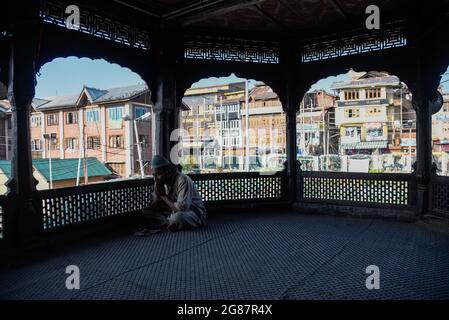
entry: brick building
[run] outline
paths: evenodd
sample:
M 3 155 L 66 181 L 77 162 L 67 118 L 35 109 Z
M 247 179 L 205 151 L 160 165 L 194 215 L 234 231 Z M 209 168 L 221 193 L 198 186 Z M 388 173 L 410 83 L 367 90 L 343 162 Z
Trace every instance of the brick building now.
M 95 157 L 110 168 L 113 172 L 122 177 L 132 177 L 140 172 L 138 157 L 136 133 L 133 128 L 136 122 L 137 133 L 142 149 L 142 159 L 146 173 L 149 173 L 148 162 L 152 156 L 152 138 L 153 134 L 152 115 L 143 121 L 132 121 L 152 112 L 149 91 L 145 84 L 131 86 L 108 89 L 99 89 L 84 87 L 81 92 L 77 94 L 39 99 L 34 100 L 34 109 L 31 114 L 30 121 L 32 155 L 34 159 L 51 157 L 61 159 Z

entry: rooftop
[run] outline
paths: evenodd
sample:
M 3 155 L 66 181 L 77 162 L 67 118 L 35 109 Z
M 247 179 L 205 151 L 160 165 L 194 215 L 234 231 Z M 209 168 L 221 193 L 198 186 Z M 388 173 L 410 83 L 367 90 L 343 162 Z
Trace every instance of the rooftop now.
M 55 181 L 62 180 L 77 179 L 78 163 L 78 158 L 68 159 L 62 159 L 54 158 L 52 161 L 52 179 Z M 112 173 L 104 164 L 94 157 L 86 157 L 88 177 L 106 176 L 112 174 Z M 49 159 L 33 159 L 33 167 L 41 173 L 45 179 L 50 180 Z M 11 172 L 11 160 L 0 160 L 0 170 L 10 178 Z M 80 166 L 80 178 L 84 177 L 84 161 L 81 161 Z
M 133 237 L 127 229 L 65 247 L 46 252 L 46 256 L 34 261 L 5 267 L 0 274 L 0 299 L 249 299 L 449 299 L 449 278 L 446 273 L 449 262 L 449 235 L 447 231 L 436 230 L 426 222 L 410 223 L 377 220 L 280 212 L 254 213 L 210 215 L 207 227 L 191 231 L 158 234 L 145 238 Z M 75 263 L 80 268 L 81 280 L 81 290 L 67 290 L 65 286 L 66 274 L 64 268 Z M 373 264 L 380 268 L 381 290 L 369 290 L 365 287 L 366 267 Z
M 384 72 L 378 72 L 373 71 L 369 72 L 365 72 L 360 76 L 352 78 L 348 81 L 341 81 L 332 83 L 331 88 L 335 90 L 338 89 L 350 88 L 359 87 L 382 86 L 400 86 L 401 83 L 398 77 Z
M 42 99 L 33 99 L 34 106 L 38 110 L 42 110 L 66 107 L 74 107 L 79 100 L 80 97 L 84 92 L 87 96 L 90 103 L 96 104 L 116 101 L 127 100 L 144 93 L 148 91 L 148 88 L 146 84 L 139 84 L 135 85 L 112 88 L 102 90 L 100 89 L 87 87 L 85 86 L 81 92 L 77 94 L 66 95 L 62 96 L 49 97 Z

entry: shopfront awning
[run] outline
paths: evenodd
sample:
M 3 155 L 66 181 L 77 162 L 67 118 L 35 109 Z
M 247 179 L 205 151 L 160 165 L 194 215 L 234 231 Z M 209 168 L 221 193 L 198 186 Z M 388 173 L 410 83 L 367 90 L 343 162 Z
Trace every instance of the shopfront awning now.
M 369 141 L 365 142 L 359 142 L 342 144 L 341 147 L 343 150 L 352 149 L 383 149 L 388 147 L 388 142 L 386 141 Z

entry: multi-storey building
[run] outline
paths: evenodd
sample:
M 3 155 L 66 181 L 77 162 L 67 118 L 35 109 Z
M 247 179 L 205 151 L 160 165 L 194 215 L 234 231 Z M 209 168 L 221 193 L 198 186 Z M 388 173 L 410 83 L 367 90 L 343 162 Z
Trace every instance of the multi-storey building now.
M 242 112 L 242 135 L 245 146 L 241 151 L 239 155 L 243 164 L 248 160 L 250 169 L 271 168 L 281 168 L 286 158 L 286 119 L 280 99 L 274 91 L 268 86 L 264 84 L 256 84 L 249 93 L 249 110 L 246 106 L 245 100 L 241 98 Z M 248 122 L 246 119 L 247 114 L 249 114 Z M 248 143 L 248 148 L 245 148 Z
M 297 136 L 298 154 L 303 155 L 317 156 L 338 153 L 338 140 L 339 134 L 338 129 L 335 125 L 335 96 L 323 90 L 315 90 L 306 93 L 300 105 L 299 111 L 297 115 Z
M 182 163 L 198 169 L 215 169 L 226 166 L 227 157 L 225 160 L 223 153 L 224 146 L 229 147 L 231 143 L 237 144 L 237 141 L 231 141 L 231 137 L 232 133 L 228 130 L 233 116 L 225 110 L 231 111 L 229 105 L 234 103 L 234 109 L 240 109 L 239 97 L 244 96 L 245 82 L 238 82 L 226 84 L 211 86 L 192 88 L 187 90 L 183 99 L 185 110 L 181 112 L 181 120 L 183 132 L 182 143 Z M 240 122 L 237 130 L 241 131 Z M 231 124 L 234 126 L 235 122 Z
M 183 138 L 183 162 L 193 164 L 199 169 L 213 169 L 256 170 L 266 168 L 280 168 L 285 159 L 286 132 L 285 125 L 285 117 L 280 100 L 270 87 L 260 83 L 255 85 L 248 93 L 249 117 L 247 122 L 246 116 L 247 112 L 246 105 L 245 82 L 223 85 L 189 89 L 183 100 L 184 104 L 188 106 L 189 111 L 183 111 L 181 120 L 185 134 Z
M 57 158 L 61 159 L 94 157 L 106 164 L 121 177 L 132 177 L 140 172 L 140 165 L 137 142 L 141 145 L 141 157 L 146 173 L 150 172 L 147 164 L 151 159 L 153 130 L 150 97 L 149 91 L 146 85 L 130 86 L 103 90 L 86 87 L 78 94 L 34 100 L 34 109 L 31 114 L 30 123 L 32 152 L 33 158 Z
M 331 88 L 335 90 L 339 98 L 337 102 L 335 114 L 335 123 L 340 129 L 340 154 L 361 154 L 405 153 L 410 152 L 415 153 L 416 144 L 415 128 L 414 124 L 416 116 L 411 104 L 411 99 L 407 87 L 396 77 L 383 72 L 367 72 L 362 75 L 350 73 L 351 79 L 347 81 L 333 83 Z
M 448 175 L 449 171 L 449 104 L 449 94 L 443 94 L 443 106 L 437 113 L 432 116 L 432 129 L 433 151 L 434 162 L 436 163 L 439 170 L 438 174 Z
M 12 114 L 11 110 L 11 106 L 8 100 L 0 100 L 0 160 L 10 160 L 11 150 L 11 143 L 12 131 L 11 133 L 12 128 L 11 124 L 13 123 L 11 118 Z

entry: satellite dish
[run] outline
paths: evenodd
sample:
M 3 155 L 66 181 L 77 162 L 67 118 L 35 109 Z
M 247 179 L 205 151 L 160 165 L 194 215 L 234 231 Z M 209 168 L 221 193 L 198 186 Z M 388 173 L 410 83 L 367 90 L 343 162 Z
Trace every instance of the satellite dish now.
M 434 114 L 438 112 L 441 108 L 443 104 L 443 98 L 442 94 L 438 91 L 436 91 L 436 95 L 434 100 L 429 101 L 429 105 L 431 113 Z

